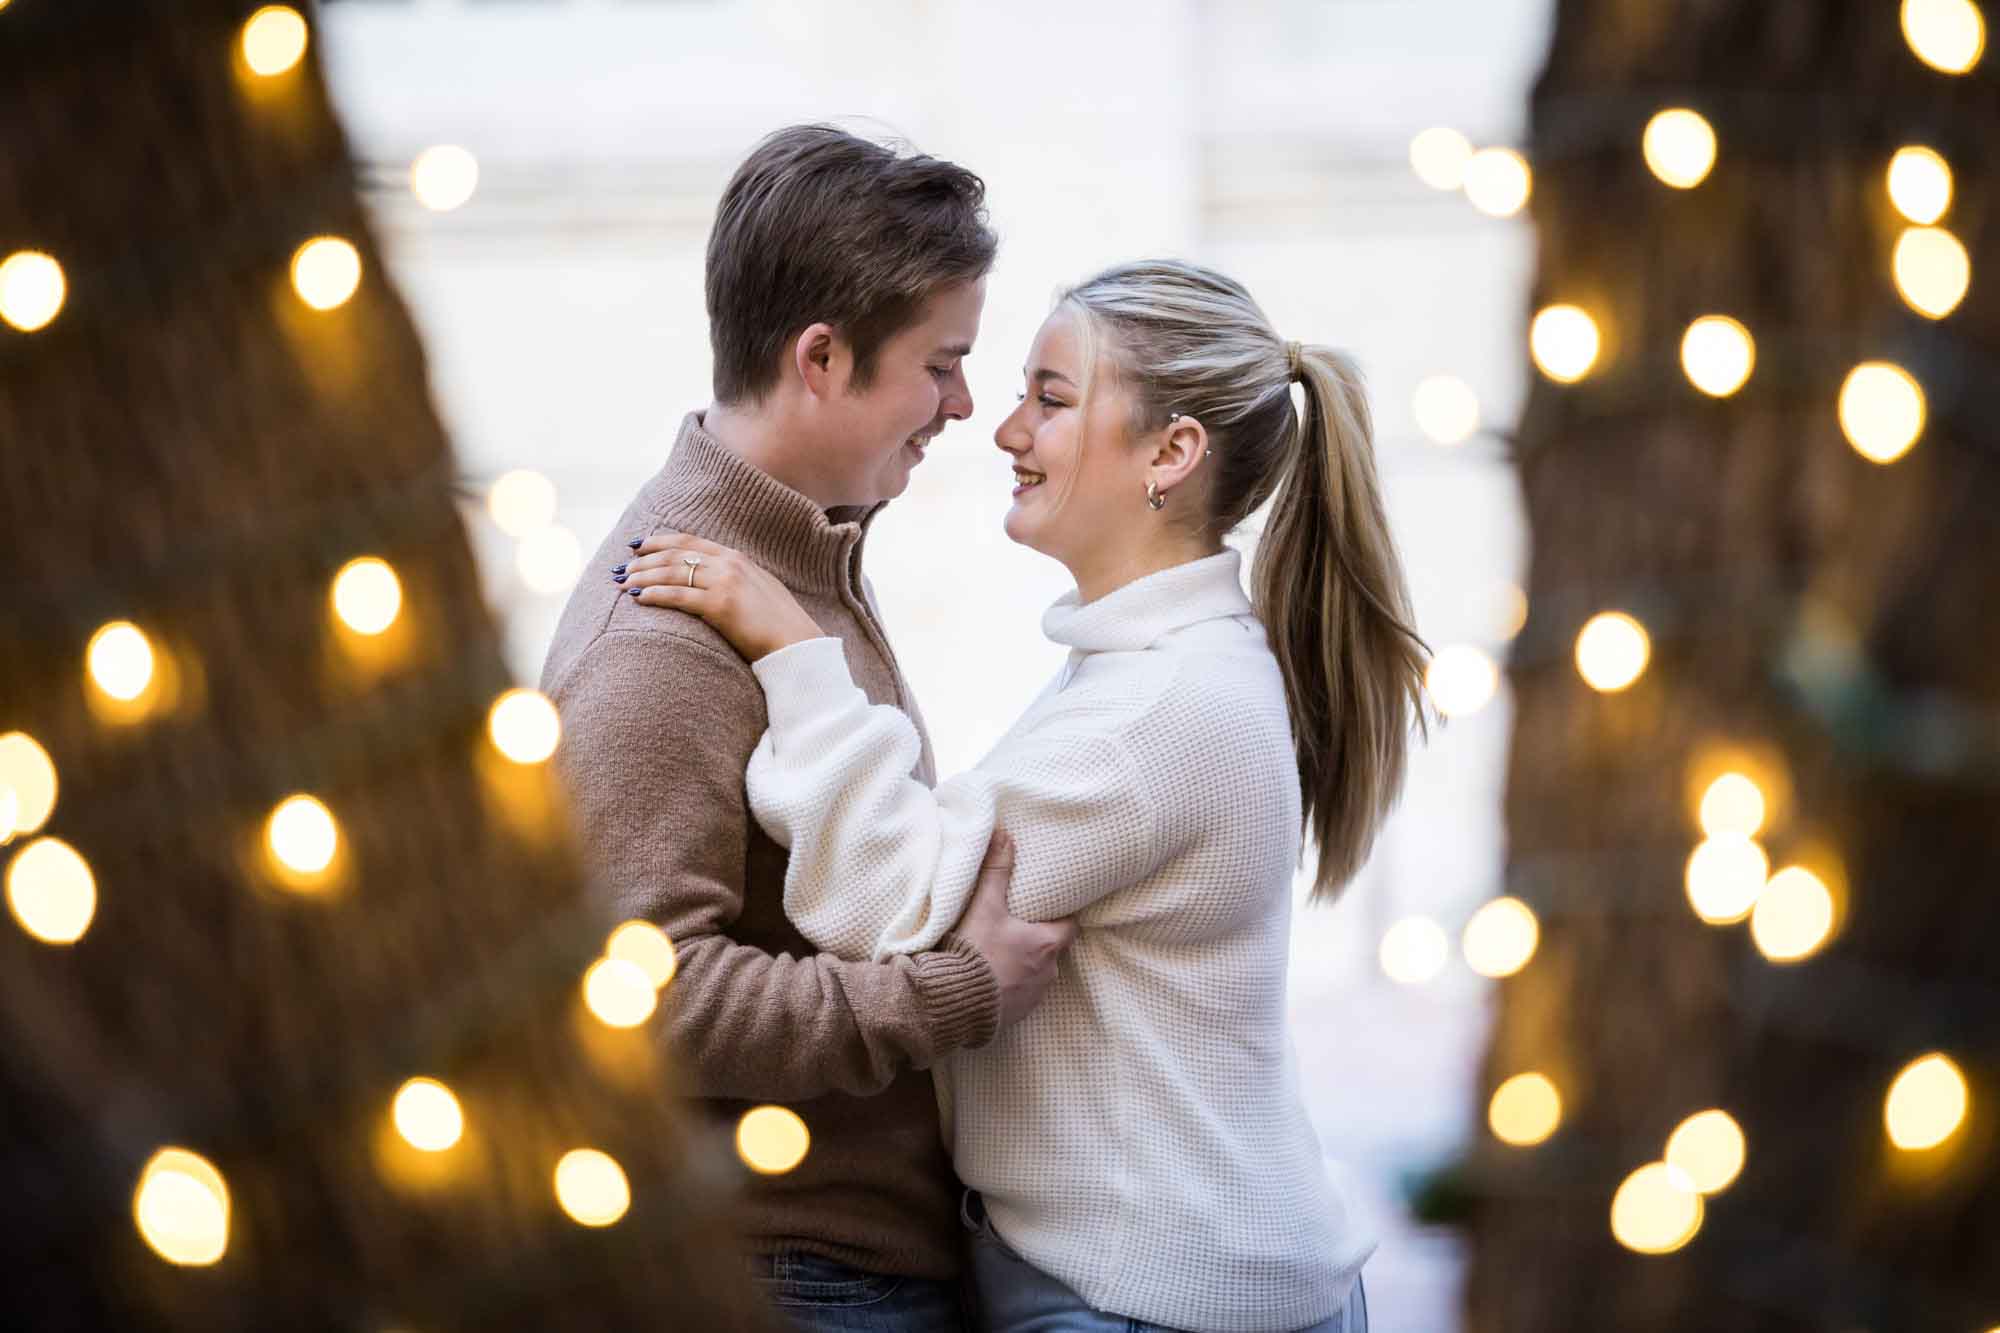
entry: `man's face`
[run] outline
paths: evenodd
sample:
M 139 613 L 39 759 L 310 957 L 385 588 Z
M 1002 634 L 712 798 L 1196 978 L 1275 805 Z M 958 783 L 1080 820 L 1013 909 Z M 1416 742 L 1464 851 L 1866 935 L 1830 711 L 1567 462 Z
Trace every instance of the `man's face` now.
M 971 415 L 974 405 L 961 365 L 971 351 L 978 332 L 985 296 L 984 278 L 938 289 L 917 321 L 889 338 L 878 351 L 873 379 L 866 390 L 845 392 L 834 405 L 838 425 L 824 448 L 830 451 L 825 471 L 838 505 L 869 505 L 901 495 L 930 442 L 949 420 L 963 420 Z

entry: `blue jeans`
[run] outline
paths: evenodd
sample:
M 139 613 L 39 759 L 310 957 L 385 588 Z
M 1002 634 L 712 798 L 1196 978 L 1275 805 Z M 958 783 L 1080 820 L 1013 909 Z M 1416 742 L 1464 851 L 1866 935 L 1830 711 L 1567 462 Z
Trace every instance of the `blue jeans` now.
M 961 1287 L 956 1281 L 874 1274 L 816 1255 L 797 1251 L 750 1257 L 753 1282 L 769 1303 L 797 1329 L 810 1333 L 959 1333 L 964 1329 Z
M 963 1197 L 960 1220 L 973 1237 L 968 1280 L 974 1289 L 974 1306 L 968 1323 L 978 1333 L 1175 1333 L 1168 1329 L 1129 1317 L 1096 1311 L 1063 1282 L 1031 1266 L 997 1234 L 977 1192 L 968 1188 Z M 1299 1333 L 1367 1333 L 1367 1306 L 1358 1273 L 1344 1309 Z

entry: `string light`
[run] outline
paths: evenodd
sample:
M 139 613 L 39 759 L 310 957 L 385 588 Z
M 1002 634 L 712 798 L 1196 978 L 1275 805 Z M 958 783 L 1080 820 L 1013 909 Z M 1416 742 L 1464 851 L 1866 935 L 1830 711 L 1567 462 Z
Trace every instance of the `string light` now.
M 0 317 L 19 332 L 32 333 L 48 325 L 60 311 L 66 298 L 66 280 L 60 264 L 51 256 L 41 251 L 16 251 L 0 264 Z
M 1749 917 L 1766 885 L 1769 869 L 1768 857 L 1762 846 L 1748 835 L 1724 834 L 1707 838 L 1695 848 L 1688 860 L 1685 877 L 1686 896 L 1698 917 L 1709 925 L 1728 925 Z
M 1758 949 L 1773 963 L 1792 963 L 1804 960 L 1818 951 L 1830 937 L 1835 921 L 1835 906 L 1831 893 L 1821 879 L 1803 866 L 1789 866 L 1773 875 L 1756 901 L 1751 918 L 1751 935 Z
M 1701 1228 L 1704 1212 L 1702 1199 L 1686 1172 L 1665 1162 L 1652 1162 L 1629 1174 L 1616 1193 L 1611 1206 L 1611 1230 L 1618 1243 L 1640 1254 L 1655 1255 L 1668 1254 L 1685 1246 Z
M 227 1250 L 230 1218 L 230 1195 L 220 1172 L 205 1157 L 186 1149 L 168 1146 L 157 1151 L 142 1170 L 132 1203 L 135 1223 L 143 1239 L 162 1259 L 181 1266 L 205 1266 L 217 1262 Z
M 1948 163 L 1939 153 L 1925 146 L 1913 145 L 1901 148 L 1893 157 L 1886 176 L 1887 189 L 1893 205 L 1910 222 L 1917 225 L 1929 225 L 1938 221 L 1949 209 L 1953 195 L 1953 176 Z
M 385 632 L 396 621 L 402 602 L 400 582 L 392 567 L 379 557 L 361 557 L 350 561 L 338 572 L 331 586 L 331 599 L 335 612 L 342 622 L 358 633 L 371 636 Z
M 1699 820 L 1703 831 L 1711 837 L 1729 834 L 1751 839 L 1762 829 L 1766 815 L 1766 802 L 1762 790 L 1752 778 L 1740 772 L 1731 771 L 1720 775 L 1709 784 L 1700 801 Z
M 1716 159 L 1717 141 L 1713 128 L 1700 114 L 1687 108 L 1674 108 L 1660 111 L 1649 121 L 1642 138 L 1642 150 L 1646 163 L 1658 179 L 1676 189 L 1692 189 L 1708 175 Z
M 463 1112 L 457 1099 L 445 1084 L 427 1077 L 416 1077 L 406 1081 L 395 1095 L 392 1105 L 392 1118 L 399 1134 L 413 1147 L 421 1151 L 434 1153 L 448 1150 L 460 1140 L 464 1126 Z
M 1454 644 L 1440 650 L 1426 667 L 1426 688 L 1439 711 L 1449 717 L 1463 717 L 1477 712 L 1492 700 L 1497 690 L 1499 675 L 1498 667 L 1487 654 L 1470 645 Z
M 585 973 L 583 991 L 586 1005 L 601 1022 L 613 1028 L 632 1028 L 644 1022 L 656 1008 L 656 990 L 646 971 L 638 964 L 624 959 L 607 957 L 596 960 Z
M 1633 617 L 1621 611 L 1606 611 L 1593 616 L 1580 631 L 1575 644 L 1575 661 L 1580 674 L 1593 689 L 1607 693 L 1622 691 L 1630 686 L 1643 674 L 1650 658 L 1650 639 L 1643 625 Z
M 1535 317 L 1530 328 L 1530 350 L 1536 365 L 1546 376 L 1560 383 L 1575 383 L 1589 374 L 1599 356 L 1602 342 L 1596 322 L 1586 311 L 1574 305 L 1560 304 L 1544 308 Z
M 1450 954 L 1449 940 L 1440 926 L 1428 917 L 1412 916 L 1394 923 L 1385 933 L 1379 948 L 1379 960 L 1384 973 L 1396 982 L 1407 985 L 1420 985 L 1432 980 L 1442 969 Z
M 1755 344 L 1747 328 L 1731 317 L 1708 314 L 1690 323 L 1683 338 L 1681 354 L 1684 371 L 1691 382 L 1704 393 L 1714 397 L 1727 397 L 1737 392 L 1752 374 L 1755 363 Z
M 1548 1139 L 1560 1127 L 1562 1109 L 1560 1093 L 1552 1081 L 1542 1073 L 1533 1071 L 1512 1076 L 1497 1088 L 1489 1101 L 1488 1122 L 1493 1134 L 1503 1142 L 1516 1147 L 1536 1146 Z
M 810 1134 L 804 1120 L 789 1108 L 767 1104 L 746 1112 L 739 1121 L 736 1136 L 736 1146 L 740 1159 L 755 1172 L 765 1175 L 784 1174 L 796 1168 L 806 1157 L 810 1144 Z
M 1983 53 L 1985 38 L 1984 22 L 1979 8 L 1969 0 L 1902 0 L 1901 25 L 1906 41 L 1920 60 L 1941 72 L 1957 75 L 1966 74 L 1977 65 Z
M 1746 1157 L 1746 1144 L 1742 1130 L 1731 1116 L 1721 1109 L 1709 1109 L 1688 1117 L 1673 1132 L 1666 1145 L 1665 1163 L 1683 1172 L 1698 1192 L 1704 1195 L 1713 1195 L 1727 1188 L 1740 1173 Z
M 56 769 L 46 750 L 27 733 L 14 731 L 0 735 L 0 793 L 12 799 L 9 819 L 0 828 L 0 844 L 15 836 L 34 833 L 46 822 L 56 804 L 58 788 Z
M 10 911 L 23 931 L 38 940 L 51 945 L 72 945 L 85 934 L 94 916 L 97 900 L 94 878 L 86 860 L 68 844 L 56 838 L 41 838 L 25 846 L 13 857 L 6 874 L 6 896 Z
M 305 20 L 296 10 L 284 5 L 271 5 L 259 9 L 244 24 L 241 33 L 241 50 L 246 63 L 256 75 L 272 78 L 293 68 L 304 55 L 308 42 L 308 29 Z
M 509 536 L 520 538 L 550 525 L 554 521 L 557 505 L 556 488 L 546 476 L 532 470 L 513 470 L 496 479 L 489 489 L 487 500 L 489 514 L 498 527 Z
M 1465 164 L 1463 172 L 1463 189 L 1474 206 L 1490 216 L 1501 218 L 1514 216 L 1525 206 L 1532 193 L 1532 172 L 1525 158 L 1514 150 L 1501 147 L 1489 147 L 1473 154 Z
M 518 764 L 539 764 L 552 755 L 560 741 L 561 727 L 557 710 L 547 697 L 535 689 L 515 688 L 501 694 L 489 710 L 488 727 L 491 742 L 509 759 Z
M 1409 160 L 1414 171 L 1424 183 L 1434 189 L 1448 191 L 1460 189 L 1464 182 L 1466 167 L 1473 154 L 1473 146 L 1463 134 L 1451 128 L 1435 127 L 1423 131 L 1412 139 L 1409 150 Z
M 266 822 L 266 841 L 269 851 L 283 869 L 290 872 L 286 881 L 296 888 L 309 888 L 331 865 L 338 849 L 338 826 L 331 813 L 323 803 L 311 795 L 295 794 L 279 802 Z
M 1971 275 L 1969 256 L 1963 244 L 1948 230 L 1934 227 L 1914 227 L 1904 230 L 1894 249 L 1892 269 L 1899 294 L 1912 309 L 1932 319 L 1942 319 L 1958 306 L 1968 290 Z
M 295 253 L 291 268 L 293 285 L 300 299 L 315 310 L 326 311 L 336 308 L 351 298 L 359 285 L 362 269 L 359 253 L 351 243 L 340 237 L 324 236 L 307 241 Z
M 1926 405 L 1922 388 L 1910 373 L 1892 362 L 1876 361 L 1859 364 L 1847 375 L 1839 395 L 1838 414 L 1842 429 L 1852 448 L 1870 461 L 1885 464 L 1898 460 L 1916 443 L 1925 425 Z
M 670 938 L 656 926 L 649 922 L 635 919 L 626 922 L 614 929 L 606 942 L 605 957 L 632 963 L 643 972 L 656 990 L 668 985 L 677 971 L 677 956 Z
M 128 621 L 115 621 L 102 626 L 93 634 L 86 652 L 88 672 L 93 683 L 103 694 L 122 703 L 139 699 L 154 679 L 155 659 L 151 643 L 140 629 Z
M 1446 374 L 1426 377 L 1416 388 L 1412 404 L 1413 415 L 1421 431 L 1434 442 L 1444 445 L 1459 445 L 1476 432 L 1480 424 L 1480 409 L 1476 393 L 1462 380 Z
M 579 542 L 569 530 L 558 525 L 549 525 L 520 539 L 516 555 L 517 570 L 526 585 L 535 593 L 553 595 L 567 591 L 574 583 L 580 570 L 582 554 Z
M 1893 1145 L 1905 1151 L 1924 1151 L 1939 1146 L 1952 1137 L 1963 1123 L 1969 1106 L 1969 1094 L 1964 1076 L 1954 1061 L 1942 1053 L 1931 1053 L 1909 1063 L 1895 1078 L 1884 1102 L 1885 1127 Z
M 1500 599 L 1505 611 L 1499 628 L 1501 639 L 1510 641 L 1517 637 L 1526 624 L 1529 607 L 1525 591 L 1510 580 L 1499 580 Z
M 1469 966 L 1480 975 L 1497 979 L 1515 975 L 1530 961 L 1538 945 L 1539 929 L 1537 918 L 1527 905 L 1515 897 L 1499 897 L 1485 904 L 1476 911 L 1465 927 L 1461 942 Z
M 562 1210 L 579 1224 L 590 1227 L 605 1227 L 617 1222 L 630 1207 L 630 1188 L 625 1174 L 615 1159 L 597 1149 L 579 1148 L 566 1153 L 559 1162 L 554 1172 L 554 1190 Z
M 413 194 L 424 207 L 437 212 L 453 211 L 466 203 L 475 192 L 479 173 L 477 161 L 469 151 L 459 146 L 446 144 L 427 148 L 412 163 L 410 178 Z

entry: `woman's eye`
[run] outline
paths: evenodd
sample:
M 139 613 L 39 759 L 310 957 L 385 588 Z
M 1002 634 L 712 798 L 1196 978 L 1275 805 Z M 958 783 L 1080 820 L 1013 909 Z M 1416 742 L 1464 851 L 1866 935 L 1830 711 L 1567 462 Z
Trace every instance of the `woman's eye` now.
M 1043 394 L 1039 399 L 1042 406 L 1048 410 L 1057 410 L 1066 407 L 1066 403 Z

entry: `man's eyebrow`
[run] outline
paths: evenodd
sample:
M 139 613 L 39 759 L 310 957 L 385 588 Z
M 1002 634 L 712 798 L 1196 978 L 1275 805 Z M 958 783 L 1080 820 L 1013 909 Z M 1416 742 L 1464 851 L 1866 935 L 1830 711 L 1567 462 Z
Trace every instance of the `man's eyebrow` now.
M 1030 372 L 1024 371 L 1030 381 L 1060 380 L 1074 388 L 1076 383 L 1061 372 L 1048 368 L 1038 368 Z
M 969 356 L 972 351 L 972 345 L 968 342 L 959 342 L 941 346 L 934 350 L 933 357 L 963 358 Z

